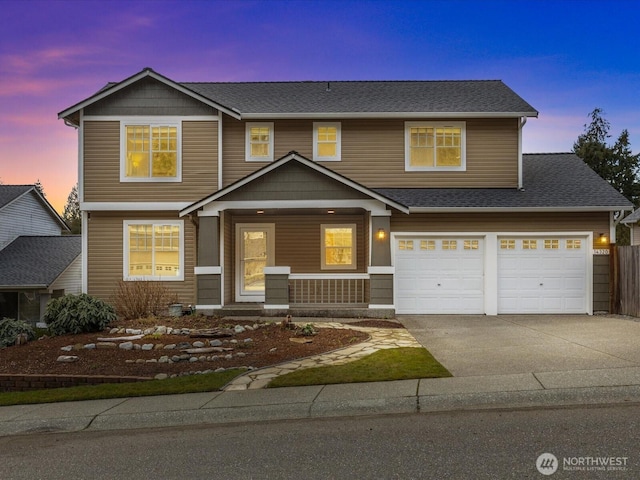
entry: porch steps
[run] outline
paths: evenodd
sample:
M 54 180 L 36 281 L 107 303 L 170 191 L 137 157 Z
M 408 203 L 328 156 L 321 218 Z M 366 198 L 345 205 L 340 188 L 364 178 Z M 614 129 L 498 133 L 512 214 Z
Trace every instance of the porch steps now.
M 370 309 L 365 306 L 328 305 L 318 306 L 293 306 L 288 309 L 264 309 L 264 304 L 232 304 L 226 305 L 219 311 L 219 315 L 233 317 L 252 316 L 275 317 L 282 317 L 289 315 L 296 317 L 337 318 L 384 318 L 386 319 L 395 317 L 395 311 L 391 309 Z

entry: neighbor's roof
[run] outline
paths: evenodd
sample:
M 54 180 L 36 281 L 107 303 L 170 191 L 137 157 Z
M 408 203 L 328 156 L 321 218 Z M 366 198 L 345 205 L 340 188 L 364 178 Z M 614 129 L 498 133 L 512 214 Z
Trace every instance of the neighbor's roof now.
M 34 185 L 0 185 L 0 210 L 22 197 L 30 192 L 32 192 L 43 207 L 65 231 L 69 231 L 69 227 L 63 219 L 43 195 L 38 190 Z
M 52 284 L 81 252 L 81 236 L 20 236 L 0 251 L 0 288 L 19 287 L 45 288 Z
M 606 211 L 629 210 L 634 206 L 627 199 L 598 175 L 573 153 L 551 153 L 547 154 L 523 154 L 523 190 L 511 189 L 491 189 L 447 188 L 443 189 L 397 188 L 379 188 L 373 189 L 381 194 L 409 207 L 411 212 L 446 211 L 458 209 L 472 210 L 505 211 L 512 209 L 538 211 L 542 210 L 555 211 Z
M 635 211 L 623 219 L 622 218 L 621 223 L 628 224 L 632 224 L 637 222 L 640 221 L 640 209 L 636 209 Z
M 75 116 L 79 110 L 100 100 L 145 78 L 152 78 L 183 93 L 239 119 L 262 118 L 291 118 L 308 116 L 313 118 L 381 116 L 418 117 L 524 116 L 538 116 L 537 111 L 500 80 L 432 81 L 303 81 L 267 82 L 176 82 L 146 67 L 141 71 L 118 83 L 110 83 L 93 95 L 60 112 L 58 116 L 74 123 Z
M 35 187 L 32 185 L 0 185 L 0 209 L 12 202 L 29 191 Z

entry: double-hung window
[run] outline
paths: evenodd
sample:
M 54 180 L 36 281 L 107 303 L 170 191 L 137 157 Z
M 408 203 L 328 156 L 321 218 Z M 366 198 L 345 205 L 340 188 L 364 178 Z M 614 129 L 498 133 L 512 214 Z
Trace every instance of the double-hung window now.
M 341 122 L 314 122 L 313 127 L 313 159 L 316 161 L 341 161 Z
M 248 122 L 246 125 L 246 144 L 245 148 L 246 154 L 246 161 L 273 161 L 274 157 L 274 126 L 273 122 Z
M 321 260 L 321 267 L 323 270 L 336 269 L 356 269 L 356 224 L 323 224 L 321 227 L 322 243 Z
M 426 122 L 405 122 L 405 170 L 410 171 L 433 170 L 431 171 L 457 171 L 466 169 L 466 122 Z
M 120 179 L 124 182 L 176 182 L 181 181 L 181 151 L 180 147 L 181 127 L 179 122 L 169 123 L 158 119 L 158 121 L 136 121 L 128 122 L 124 120 L 121 124 L 121 170 Z
M 184 280 L 184 224 L 182 220 L 152 220 L 125 220 L 123 226 L 124 234 L 123 239 L 124 251 L 123 280 L 151 280 L 174 281 Z

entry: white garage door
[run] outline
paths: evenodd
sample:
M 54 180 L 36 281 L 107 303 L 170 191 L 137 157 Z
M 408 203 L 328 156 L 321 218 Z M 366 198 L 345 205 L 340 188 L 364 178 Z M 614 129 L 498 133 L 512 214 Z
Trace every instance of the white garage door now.
M 448 238 L 409 237 L 395 239 L 395 282 L 394 286 L 396 311 L 403 314 L 484 313 L 484 241 L 480 238 L 470 238 L 454 237 Z
M 587 313 L 587 258 L 588 246 L 586 237 L 533 237 L 500 237 L 498 241 L 498 313 Z

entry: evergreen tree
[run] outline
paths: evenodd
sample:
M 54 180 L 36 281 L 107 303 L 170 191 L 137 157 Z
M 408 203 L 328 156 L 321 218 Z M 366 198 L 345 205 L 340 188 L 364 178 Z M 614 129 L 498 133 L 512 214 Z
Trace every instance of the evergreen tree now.
M 81 232 L 82 219 L 81 214 L 78 196 L 78 187 L 76 183 L 68 196 L 67 202 L 64 208 L 63 218 L 71 230 L 71 234 L 80 234 Z
M 34 185 L 35 187 L 43 197 L 46 197 L 42 183 L 41 184 L 40 179 L 38 179 L 35 183 Z

